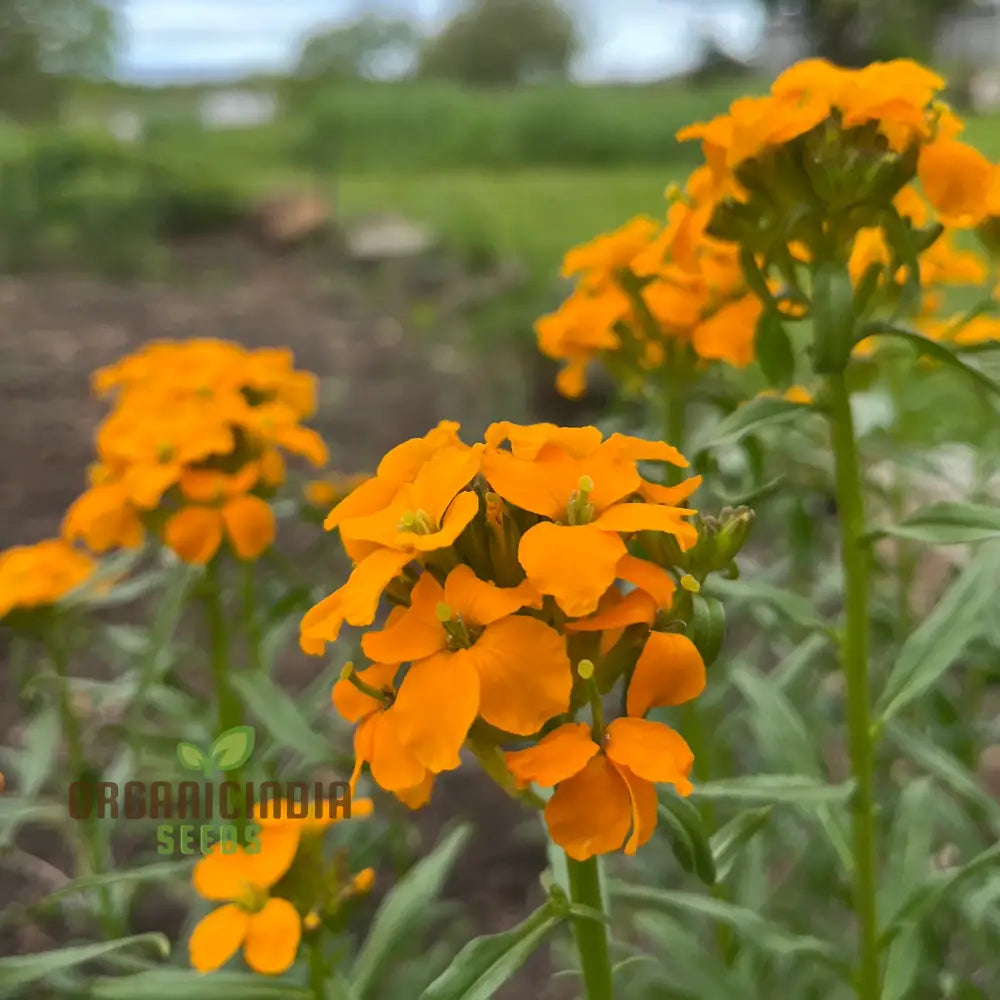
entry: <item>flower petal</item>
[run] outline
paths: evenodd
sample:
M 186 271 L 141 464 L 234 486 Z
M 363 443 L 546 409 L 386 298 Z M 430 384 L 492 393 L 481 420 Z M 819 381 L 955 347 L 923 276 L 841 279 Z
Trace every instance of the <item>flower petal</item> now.
M 641 623 L 651 624 L 654 620 L 657 608 L 653 598 L 644 591 L 637 589 L 610 602 L 595 614 L 576 621 L 567 622 L 563 627 L 568 631 L 599 631 L 620 629 L 629 625 Z M 618 590 L 611 590 L 611 594 L 618 594 Z
M 654 782 L 672 783 L 682 795 L 689 795 L 693 787 L 688 779 L 693 763 L 693 753 L 679 733 L 664 724 L 644 719 L 622 717 L 608 725 L 605 753 L 613 763 L 627 767 L 638 777 Z
M 300 627 L 300 646 L 309 654 L 322 653 L 325 643 L 336 640 L 344 620 L 355 626 L 369 625 L 374 620 L 383 590 L 411 559 L 410 553 L 389 549 L 377 549 L 355 566 L 346 584 L 309 610 L 303 618 Z
M 543 522 L 534 526 L 523 535 L 519 545 L 518 558 L 532 584 L 543 594 L 551 594 L 565 613 L 572 617 L 580 617 L 591 613 L 596 609 L 602 596 L 615 579 L 617 563 L 626 552 L 625 545 L 615 532 L 600 530 L 595 524 L 566 526 Z
M 480 684 L 480 714 L 486 722 L 506 732 L 522 735 L 535 733 L 550 719 L 568 710 L 573 680 L 565 639 L 559 632 L 535 618 L 513 615 L 490 624 L 470 649 L 458 651 L 455 656 L 468 658 L 478 672 Z
M 226 901 L 236 899 L 251 882 L 252 870 L 248 855 L 241 846 L 234 853 L 222 853 L 221 843 L 215 843 L 209 853 L 198 861 L 193 870 L 192 877 L 194 887 L 199 894 L 208 900 Z
M 602 530 L 629 533 L 640 531 L 660 531 L 674 535 L 682 549 L 686 551 L 697 542 L 698 536 L 696 527 L 684 520 L 685 516 L 695 513 L 693 510 L 639 502 L 615 504 L 602 512 L 592 524 Z
M 445 598 L 445 592 L 430 573 L 425 571 L 412 589 L 410 606 L 402 611 L 386 628 L 380 631 L 366 633 L 362 639 L 362 649 L 370 659 L 386 662 L 404 662 L 425 658 L 447 647 L 448 636 L 436 614 L 437 605 Z
M 164 541 L 184 562 L 199 565 L 207 564 L 212 558 L 221 544 L 223 535 L 223 524 L 218 510 L 214 508 L 191 506 L 183 509 L 170 518 L 164 528 Z
M 202 973 L 215 971 L 231 959 L 246 937 L 250 919 L 248 914 L 234 904 L 227 904 L 216 909 L 203 918 L 195 927 L 189 941 L 189 954 L 192 967 Z
M 244 954 L 247 964 L 256 972 L 267 975 L 277 975 L 286 971 L 294 963 L 301 937 L 301 917 L 291 902 L 282 898 L 271 898 L 260 911 L 250 916 L 244 948 Z
M 542 787 L 552 787 L 580 772 L 599 750 L 591 735 L 590 727 L 584 723 L 566 723 L 548 734 L 534 746 L 524 750 L 507 752 L 504 757 L 509 770 L 522 787 L 533 782 Z
M 473 491 L 465 491 L 456 495 L 442 518 L 440 530 L 426 535 L 400 533 L 400 539 L 407 539 L 418 552 L 430 552 L 451 546 L 468 525 L 475 517 L 479 511 L 480 502 L 478 494 Z
M 629 792 L 631 807 L 632 832 L 624 848 L 626 854 L 634 855 L 639 847 L 648 842 L 654 832 L 657 822 L 658 799 L 655 785 L 651 782 L 638 777 L 627 767 L 616 765 L 618 771 L 625 782 Z
M 294 823 L 282 823 L 278 824 L 262 824 L 258 837 L 260 846 L 259 853 L 247 854 L 248 866 L 251 884 L 258 889 L 268 889 L 282 878 L 291 866 L 297 852 L 301 835 L 301 825 Z
M 332 690 L 331 696 L 334 707 L 345 720 L 353 723 L 370 713 L 381 709 L 381 703 L 361 690 L 348 679 L 337 681 Z M 367 685 L 376 689 L 394 691 L 394 678 L 399 668 L 398 664 L 376 663 L 357 672 L 358 678 Z
M 686 636 L 675 633 L 663 633 L 654 631 L 649 636 L 637 662 L 627 693 L 626 709 L 629 716 L 643 717 L 652 707 L 679 705 L 692 700 L 702 693 L 706 684 L 706 671 L 703 659 L 694 643 Z
M 222 507 L 221 515 L 236 555 L 243 560 L 254 560 L 273 543 L 276 531 L 276 523 L 274 513 L 270 505 L 261 498 L 251 495 L 244 495 L 230 500 Z
M 472 665 L 449 652 L 442 652 L 413 664 L 401 684 L 393 709 L 397 732 L 401 742 L 429 770 L 436 773 L 460 767 L 459 751 L 478 712 L 480 685 L 478 675 Z
M 527 579 L 516 587 L 504 588 L 478 578 L 469 566 L 460 565 L 451 571 L 445 582 L 444 601 L 468 624 L 479 626 L 488 625 L 525 607 L 539 608 L 543 602 L 541 597 Z
M 654 599 L 657 608 L 669 608 L 673 601 L 675 589 L 674 579 L 667 570 L 651 562 L 627 554 L 619 562 L 617 569 L 618 577 L 629 582 Z
M 551 837 L 572 858 L 579 861 L 620 848 L 630 829 L 632 810 L 628 787 L 618 770 L 601 754 L 592 758 L 580 773 L 560 783 L 545 809 L 545 819 Z
M 395 708 L 380 713 L 374 717 L 371 752 L 369 759 L 372 776 L 379 786 L 390 792 L 401 792 L 420 784 L 426 778 L 427 770 L 411 750 L 405 747 L 399 737 Z

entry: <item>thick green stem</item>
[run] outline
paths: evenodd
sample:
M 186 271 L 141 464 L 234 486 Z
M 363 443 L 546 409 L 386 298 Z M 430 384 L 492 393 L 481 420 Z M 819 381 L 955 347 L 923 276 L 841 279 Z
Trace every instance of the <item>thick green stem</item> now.
M 210 637 L 213 681 L 216 695 L 219 732 L 224 731 L 242 723 L 242 707 L 238 696 L 230 684 L 229 635 L 223 606 L 221 581 L 217 561 L 209 564 L 206 577 L 205 604 Z M 238 781 L 237 777 L 230 775 L 230 780 Z
M 80 724 L 73 705 L 69 685 L 68 663 L 65 648 L 55 639 L 48 644 L 49 655 L 57 677 L 58 700 L 62 726 L 66 737 L 71 777 L 71 781 L 87 782 L 94 779 L 85 754 Z M 81 822 L 83 841 L 82 859 L 85 870 L 83 874 L 100 875 L 104 868 L 104 851 L 96 814 L 92 810 Z M 120 922 L 114 911 L 108 887 L 102 886 L 97 893 L 101 926 L 106 935 L 113 938 L 121 934 Z
M 243 574 L 243 595 L 244 613 L 246 620 L 248 650 L 251 668 L 256 672 L 261 671 L 263 663 L 261 653 L 261 634 L 257 603 L 257 584 L 255 570 L 255 562 L 247 561 L 242 568 Z
M 316 1000 L 325 1000 L 326 995 L 325 987 L 328 971 L 327 964 L 323 952 L 321 939 L 318 935 L 311 943 L 309 954 L 309 969 L 310 987 Z
M 874 741 L 871 717 L 869 678 L 869 561 L 865 538 L 865 522 L 859 463 L 849 392 L 843 374 L 828 377 L 830 427 L 835 457 L 837 495 L 844 579 L 846 619 L 842 647 L 843 667 L 846 681 L 849 748 L 856 787 L 853 799 L 854 904 L 858 922 L 859 963 L 856 987 L 860 1000 L 878 1000 L 881 995 L 877 913 L 876 909 L 877 871 L 874 771 Z
M 574 921 L 574 929 L 586 992 L 586 1000 L 613 1000 L 612 973 L 608 937 L 606 925 L 591 919 L 576 917 Z M 574 902 L 582 904 L 600 913 L 605 913 L 601 883 L 600 870 L 597 857 L 592 857 L 586 861 L 578 861 L 566 856 L 571 897 Z

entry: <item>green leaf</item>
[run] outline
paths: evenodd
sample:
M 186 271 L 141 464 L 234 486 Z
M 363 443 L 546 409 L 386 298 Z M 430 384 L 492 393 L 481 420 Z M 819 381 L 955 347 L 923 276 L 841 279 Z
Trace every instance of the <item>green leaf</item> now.
M 891 740 L 909 757 L 943 782 L 962 798 L 977 805 L 988 815 L 994 817 L 994 822 L 1000 823 L 1000 804 L 984 788 L 976 776 L 956 758 L 926 736 L 914 732 L 898 723 L 894 723 L 888 727 L 887 733 Z
M 194 864 L 192 860 L 185 859 L 175 861 L 159 862 L 135 868 L 84 876 L 74 879 L 46 896 L 43 901 L 47 903 L 78 892 L 83 892 L 109 885 L 149 882 L 166 881 L 174 879 L 182 872 L 189 872 Z
M 56 802 L 31 799 L 18 795 L 5 794 L 0 796 L 0 847 L 5 846 L 21 824 L 30 822 L 61 826 L 70 821 L 67 801 Z
M 398 944 L 399 937 L 415 923 L 419 922 L 421 915 L 438 895 L 449 872 L 471 832 L 471 827 L 464 825 L 455 829 L 409 871 L 401 879 L 383 900 L 373 920 L 368 934 L 354 962 L 349 978 L 360 1000 L 382 996 L 378 991 L 379 979 Z
M 795 368 L 795 356 L 790 338 L 779 313 L 771 309 L 765 309 L 760 316 L 755 333 L 755 355 L 768 382 L 773 386 L 784 389 L 791 383 Z
M 766 806 L 739 813 L 723 827 L 712 835 L 710 843 L 718 881 L 724 880 L 740 852 L 764 826 L 772 811 L 773 806 Z
M 814 937 L 795 935 L 750 909 L 712 897 L 693 893 L 627 885 L 616 881 L 609 884 L 609 892 L 612 900 L 628 904 L 635 908 L 674 913 L 678 911 L 699 915 L 731 927 L 747 940 L 773 955 L 787 956 L 796 955 L 809 955 L 840 968 L 841 962 L 833 945 Z
M 958 502 L 940 502 L 922 509 L 898 524 L 881 529 L 878 534 L 889 534 L 933 544 L 955 544 L 977 542 L 1000 536 L 1000 508 L 981 504 Z
M 732 801 L 765 805 L 783 804 L 810 807 L 821 805 L 843 803 L 847 801 L 853 788 L 853 782 L 849 781 L 839 785 L 831 785 L 800 775 L 757 774 L 708 782 L 695 786 L 694 797 L 717 801 Z
M 912 995 L 911 991 L 923 958 L 924 948 L 917 927 L 908 924 L 894 940 L 888 950 L 881 999 L 886 1000 L 908 1000 Z
M 207 975 L 193 971 L 174 969 L 153 969 L 136 975 L 98 979 L 90 988 L 86 996 L 94 1000 L 217 1000 L 227 997 L 238 997 L 242 1000 L 310 1000 L 315 996 L 313 992 L 300 986 L 263 976 L 221 971 Z
M 493 935 L 479 937 L 469 942 L 452 961 L 443 974 L 427 987 L 420 996 L 420 1000 L 489 1000 L 505 982 L 509 980 L 542 943 L 547 935 L 562 922 L 563 918 L 555 914 L 550 903 L 546 903 L 526 919 L 508 931 Z
M 692 451 L 715 450 L 735 443 L 745 436 L 766 427 L 774 426 L 798 418 L 809 411 L 807 406 L 780 398 L 761 396 L 750 400 L 721 420 L 706 441 L 697 443 Z
M 219 735 L 213 743 L 210 752 L 213 761 L 219 770 L 228 771 L 237 769 L 247 762 L 253 751 L 255 740 L 255 732 L 252 726 L 241 725 L 232 728 Z
M 676 836 L 683 835 L 685 849 L 690 849 L 691 865 L 687 870 L 692 871 L 701 881 L 710 886 L 715 884 L 717 878 L 714 860 L 711 848 L 701 815 L 696 807 L 688 799 L 667 791 L 659 800 L 658 811 L 659 817 Z
M 881 885 L 878 909 L 881 914 L 894 914 L 899 911 L 903 902 L 928 876 L 928 861 L 933 851 L 935 785 L 928 777 L 921 777 L 907 785 L 902 793 L 895 814 L 887 847 L 888 869 Z
M 69 947 L 41 953 L 0 958 L 0 996 L 12 996 L 24 987 L 41 980 L 50 975 L 90 961 L 96 960 L 115 952 L 141 945 L 152 945 L 160 958 L 166 958 L 170 952 L 170 943 L 167 937 L 160 933 L 146 933 L 112 941 Z
M 938 682 L 970 641 L 982 634 L 987 626 L 990 608 L 995 604 L 996 598 L 1000 548 L 992 544 L 984 546 L 950 587 L 933 611 L 907 639 L 885 684 L 876 709 L 884 723 Z
M 916 348 L 919 354 L 955 368 L 971 379 L 981 388 L 991 393 L 1000 394 L 1000 385 L 983 372 L 970 364 L 942 343 L 930 339 L 916 331 L 891 323 L 878 321 L 866 325 L 862 333 L 863 337 L 874 335 L 887 335 L 899 338 Z
M 278 743 L 298 753 L 310 764 L 328 762 L 332 756 L 331 745 L 315 732 L 294 701 L 269 677 L 263 673 L 251 674 L 240 673 L 231 675 L 231 681 L 250 710 Z
M 188 742 L 180 742 L 177 746 L 177 755 L 180 762 L 183 767 L 189 770 L 198 771 L 202 771 L 206 762 L 206 757 L 200 748 L 195 744 Z
M 793 591 L 760 582 L 750 582 L 743 580 L 728 580 L 714 575 L 705 589 L 726 599 L 767 606 L 792 623 L 814 631 L 828 631 L 828 626 L 817 614 L 810 601 Z
M 997 843 L 974 857 L 964 865 L 950 870 L 933 872 L 929 878 L 913 892 L 889 922 L 884 938 L 891 934 L 895 925 L 907 922 L 917 922 L 927 914 L 936 911 L 959 888 L 971 877 L 993 869 L 1000 864 L 1000 843 Z

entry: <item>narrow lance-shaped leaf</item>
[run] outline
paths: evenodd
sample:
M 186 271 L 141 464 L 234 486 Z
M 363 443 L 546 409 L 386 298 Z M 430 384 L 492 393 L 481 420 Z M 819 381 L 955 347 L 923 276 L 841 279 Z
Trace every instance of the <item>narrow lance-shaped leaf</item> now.
M 415 922 L 437 896 L 450 870 L 470 833 L 468 825 L 455 829 L 429 854 L 415 865 L 398 883 L 383 900 L 375 916 L 367 936 L 355 961 L 349 978 L 360 1000 L 382 996 L 377 991 L 379 979 L 403 932 Z
M 977 542 L 1000 537 L 1000 508 L 984 504 L 957 502 L 939 502 L 919 510 L 899 523 L 880 529 L 878 534 L 889 534 L 933 544 L 953 544 Z
M 887 680 L 877 708 L 883 722 L 887 721 L 936 683 L 954 662 L 968 643 L 984 632 L 988 616 L 988 610 L 995 603 L 998 572 L 1000 568 L 1000 548 L 992 544 L 984 547 L 953 583 L 933 611 L 907 639 Z
M 555 912 L 551 902 L 547 902 L 524 921 L 507 931 L 493 935 L 479 937 L 471 941 L 462 949 L 445 970 L 420 996 L 420 1000 L 489 1000 L 520 968 L 564 918 Z

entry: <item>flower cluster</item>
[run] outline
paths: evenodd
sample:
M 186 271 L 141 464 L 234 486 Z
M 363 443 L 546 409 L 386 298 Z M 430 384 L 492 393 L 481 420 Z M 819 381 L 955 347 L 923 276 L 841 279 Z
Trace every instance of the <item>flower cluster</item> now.
M 94 387 L 99 396 L 114 395 L 113 409 L 96 434 L 98 461 L 90 470 L 90 488 L 69 508 L 62 528 L 69 539 L 82 539 L 94 552 L 141 545 L 146 529 L 156 532 L 185 562 L 208 563 L 226 539 L 241 559 L 254 559 L 273 542 L 276 520 L 266 498 L 284 479 L 284 452 L 300 455 L 319 467 L 327 460 L 326 448 L 318 434 L 301 423 L 315 411 L 315 376 L 294 369 L 290 351 L 277 349 L 249 351 L 237 344 L 212 340 L 153 343 L 94 375 Z
M 375 874 L 369 868 L 352 877 L 345 877 L 339 865 L 327 866 L 322 857 L 322 836 L 328 827 L 339 820 L 333 816 L 291 818 L 292 809 L 281 803 L 268 803 L 268 809 L 256 806 L 254 835 L 247 845 L 220 842 L 195 866 L 192 882 L 202 897 L 223 904 L 204 917 L 193 930 L 188 946 L 192 966 L 200 972 L 214 971 L 229 961 L 242 946 L 246 964 L 258 973 L 276 975 L 285 972 L 294 962 L 304 930 L 309 932 L 334 915 L 348 899 L 370 889 Z M 370 816 L 371 800 L 355 800 L 350 817 Z
M 96 567 L 94 560 L 60 539 L 48 539 L 29 546 L 17 546 L 0 553 L 0 620 L 15 610 L 31 610 L 52 605 L 92 577 Z
M 668 190 L 670 205 L 663 224 L 644 217 L 634 218 L 618 229 L 568 251 L 563 260 L 562 276 L 578 278 L 573 291 L 556 312 L 540 318 L 536 324 L 539 348 L 544 354 L 567 363 L 557 377 L 558 391 L 569 397 L 578 397 L 585 391 L 587 366 L 598 357 L 624 384 L 642 384 L 662 370 L 682 370 L 696 360 L 723 361 L 741 368 L 753 360 L 753 330 L 762 307 L 746 286 L 736 249 L 703 233 L 713 205 L 706 197 L 712 177 L 704 169 L 693 174 L 683 191 Z
M 683 631 L 696 579 L 678 567 L 698 565 L 705 572 L 730 564 L 748 525 L 744 514 L 703 538 L 683 503 L 700 484 L 697 477 L 669 487 L 643 477 L 638 463 L 652 461 L 683 468 L 688 463 L 671 445 L 583 428 L 494 423 L 481 443 L 469 447 L 458 437 L 458 424 L 444 422 L 424 437 L 403 443 L 387 454 L 373 476 L 333 509 L 325 525 L 336 530 L 355 565 L 347 583 L 308 612 L 301 623 L 301 646 L 315 655 L 338 636 L 343 625 L 373 626 L 383 596 L 393 605 L 383 627 L 367 630 L 360 645 L 372 664 L 356 672 L 350 664 L 333 690 L 333 704 L 355 724 L 356 778 L 367 763 L 376 782 L 415 808 L 429 800 L 435 775 L 459 767 L 463 745 L 495 761 L 498 748 L 527 742 L 536 746 L 511 752 L 499 778 L 513 788 L 530 782 L 557 787 L 545 812 L 552 836 L 576 858 L 615 849 L 627 839 L 629 852 L 649 838 L 655 818 L 653 782 L 667 782 L 687 794 L 693 755 L 677 732 L 644 717 L 655 706 L 675 705 L 698 696 L 705 683 L 705 665 L 696 645 Z M 604 725 L 601 701 L 620 680 L 625 685 L 627 717 Z M 615 821 L 609 828 L 587 796 L 612 786 Z M 593 717 L 589 727 L 575 720 L 588 703 Z

